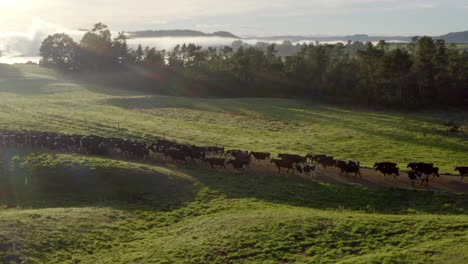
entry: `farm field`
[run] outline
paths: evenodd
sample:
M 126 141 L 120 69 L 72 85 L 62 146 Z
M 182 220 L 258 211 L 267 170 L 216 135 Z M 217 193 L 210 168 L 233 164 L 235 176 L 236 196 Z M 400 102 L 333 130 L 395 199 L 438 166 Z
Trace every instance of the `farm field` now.
M 260 263 L 464 263 L 468 261 L 468 241 L 467 194 L 461 194 L 395 189 L 370 189 L 356 185 L 342 185 L 292 177 L 288 178 L 271 173 L 245 173 L 221 172 L 189 166 L 184 168 L 164 163 L 151 164 L 76 155 L 9 150 L 2 154 L 9 161 L 3 165 L 3 172 L 10 178 L 11 194 L 0 196 L 0 203 L 11 205 L 0 209 L 0 263 Z
M 206 165 L 189 162 L 181 166 L 160 158 L 152 160 L 128 160 L 116 157 L 99 157 L 34 149 L 0 148 L 0 215 L 0 263 L 412 263 L 468 263 L 468 184 L 458 177 L 443 175 L 439 180 L 431 180 L 428 187 L 418 185 L 413 189 L 405 173 L 397 179 L 386 178 L 370 169 L 363 169 L 363 178 L 341 175 L 333 168 L 317 168 L 317 177 L 303 177 L 277 173 L 271 165 L 263 164 L 244 172 L 211 169 Z M 454 173 L 454 167 L 467 162 L 468 132 L 452 133 L 442 123 L 454 121 L 468 126 L 467 111 L 422 111 L 414 113 L 353 109 L 289 99 L 247 98 L 226 99 L 214 98 L 187 98 L 144 94 L 137 91 L 119 90 L 85 81 L 80 81 L 34 65 L 0 66 L 0 129 L 21 129 L 129 138 L 150 142 L 162 137 L 186 143 L 223 146 L 227 148 L 305 154 L 310 152 L 329 154 L 339 158 L 360 160 L 366 167 L 383 160 L 398 162 L 403 170 L 407 162 L 416 161 L 434 162 L 445 173 Z
M 353 109 L 288 99 L 248 98 L 236 99 L 202 98 L 187 98 L 150 95 L 135 91 L 116 90 L 106 86 L 70 79 L 51 70 L 32 65 L 0 66 L 0 128 L 15 129 L 25 129 L 130 138 L 150 141 L 162 137 L 186 143 L 205 145 L 219 145 L 228 148 L 261 151 L 278 152 L 327 154 L 342 159 L 356 159 L 366 166 L 370 166 L 377 161 L 393 161 L 402 164 L 415 161 L 433 162 L 445 173 L 454 173 L 454 167 L 467 163 L 468 143 L 468 132 L 452 133 L 442 124 L 448 121 L 455 121 L 466 127 L 468 123 L 466 111 L 433 111 L 429 109 L 414 113 Z

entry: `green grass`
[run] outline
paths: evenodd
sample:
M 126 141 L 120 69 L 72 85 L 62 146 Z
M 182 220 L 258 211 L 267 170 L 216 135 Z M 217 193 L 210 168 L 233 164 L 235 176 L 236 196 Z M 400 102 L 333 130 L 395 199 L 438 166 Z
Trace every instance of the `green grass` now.
M 0 153 L 0 231 L 0 263 L 425 263 L 468 263 L 468 195 L 398 189 L 369 189 L 356 185 L 339 185 L 296 178 L 287 178 L 266 172 L 248 173 L 220 172 L 191 165 L 181 167 L 169 164 L 142 163 L 97 157 L 3 149 Z M 72 78 L 35 66 L 0 66 L 0 128 L 19 129 L 129 137 L 150 141 L 162 136 L 184 142 L 278 152 L 309 153 L 327 153 L 339 158 L 359 158 L 366 166 L 382 159 L 399 162 L 420 161 L 435 162 L 443 171 L 452 172 L 454 166 L 465 163 L 468 147 L 467 132 L 452 134 L 441 124 L 448 120 L 456 120 L 466 126 L 466 112 L 421 111 L 412 113 L 344 108 L 297 100 L 248 98 L 236 99 L 167 97 L 117 90 Z
M 387 160 L 402 163 L 421 161 L 435 163 L 444 172 L 452 173 L 455 166 L 465 165 L 468 149 L 468 132 L 450 133 L 443 123 L 449 120 L 455 120 L 467 127 L 467 111 L 430 111 L 430 107 L 425 111 L 414 112 L 376 111 L 346 108 L 296 100 L 259 98 L 229 99 L 210 98 L 206 99 L 147 95 L 127 90 L 123 91 L 70 78 L 39 66 L 0 66 L 0 128 L 21 129 L 128 137 L 150 141 L 163 136 L 183 142 L 239 148 L 276 153 L 285 152 L 304 154 L 311 152 L 328 154 L 343 159 L 359 159 L 364 165 L 371 166 L 374 162 Z
M 2 183 L 8 182 L 9 195 L 0 196 L 0 205 L 11 205 L 0 210 L 0 263 L 464 263 L 468 261 L 468 238 L 467 195 L 393 189 L 374 190 L 356 186 L 330 184 L 266 174 L 236 173 L 209 171 L 190 166 L 183 168 L 162 164 L 147 164 L 75 155 L 10 151 L 4 153 Z

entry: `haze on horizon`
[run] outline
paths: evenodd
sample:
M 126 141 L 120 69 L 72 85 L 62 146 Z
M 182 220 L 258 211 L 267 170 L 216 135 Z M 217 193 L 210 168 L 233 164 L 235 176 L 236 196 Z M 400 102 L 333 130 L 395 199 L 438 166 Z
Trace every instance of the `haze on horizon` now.
M 224 30 L 243 36 L 255 35 L 259 36 L 291 34 L 314 35 L 341 35 L 362 33 L 388 35 L 440 35 L 450 32 L 468 30 L 468 2 L 464 0 L 415 0 L 411 1 L 395 0 L 258 0 L 254 2 L 249 0 L 227 1 L 211 0 L 187 0 L 171 1 L 149 0 L 120 1 L 116 0 L 84 0 L 80 1 L 64 0 L 0 0 L 0 32 L 25 32 L 30 28 L 32 19 L 39 19 L 71 29 L 88 28 L 95 22 L 102 22 L 117 30 L 180 29 L 192 29 L 210 32 Z

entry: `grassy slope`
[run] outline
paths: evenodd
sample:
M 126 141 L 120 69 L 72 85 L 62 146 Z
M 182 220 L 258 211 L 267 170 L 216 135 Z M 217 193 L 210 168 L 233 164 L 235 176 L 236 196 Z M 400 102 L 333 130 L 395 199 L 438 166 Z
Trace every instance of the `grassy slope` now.
M 34 66 L 0 66 L 0 127 L 16 129 L 20 128 L 75 133 L 142 138 L 150 140 L 163 136 L 185 142 L 225 146 L 229 148 L 245 148 L 259 151 L 305 153 L 309 152 L 331 154 L 338 158 L 361 160 L 366 166 L 378 161 L 388 160 L 404 163 L 414 161 L 434 162 L 445 172 L 454 173 L 452 168 L 467 163 L 468 133 L 452 134 L 441 124 L 450 119 L 467 125 L 466 112 L 431 112 L 407 113 L 383 111 L 353 110 L 319 104 L 305 103 L 296 100 L 274 99 L 202 99 L 142 95 L 128 91 L 118 91 L 87 83 L 70 80 L 52 71 Z
M 0 209 L 0 263 L 27 263 L 195 263 L 298 262 L 321 263 L 462 263 L 468 262 L 468 240 L 467 195 L 397 190 L 375 191 L 356 186 L 342 186 L 309 181 L 298 178 L 289 179 L 278 176 L 229 173 L 221 173 L 188 167 L 183 169 L 168 165 L 152 165 L 84 156 L 9 152 L 4 153 L 3 176 L 9 179 L 10 195 L 0 197 L 0 205 L 8 203 L 19 207 L 12 209 Z

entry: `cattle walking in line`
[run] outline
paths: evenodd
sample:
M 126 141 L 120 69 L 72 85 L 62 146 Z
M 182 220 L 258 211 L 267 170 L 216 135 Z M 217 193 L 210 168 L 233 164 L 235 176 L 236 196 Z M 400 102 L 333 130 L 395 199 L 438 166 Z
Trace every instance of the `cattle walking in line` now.
M 468 167 L 464 166 L 466 167 L 457 167 L 456 166 L 455 171 L 458 171 L 459 172 L 461 176 L 461 180 L 463 181 L 464 180 L 464 176 L 468 176 Z
M 213 168 L 225 168 L 227 163 L 238 170 L 250 167 L 252 161 L 260 162 L 268 160 L 278 168 L 278 173 L 281 173 L 281 169 L 287 169 L 287 173 L 298 171 L 302 174 L 315 175 L 316 164 L 325 168 L 334 166 L 340 169 L 342 174 L 352 173 L 361 176 L 359 161 L 346 160 L 336 161 L 334 157 L 323 154 L 315 155 L 309 154 L 305 157 L 293 154 L 279 154 L 280 159 L 272 159 L 272 155 L 267 152 L 250 152 L 246 150 L 232 150 L 225 152 L 224 147 L 200 146 L 179 143 L 164 139 L 148 144 L 133 139 L 109 138 L 93 135 L 68 135 L 56 133 L 19 130 L 0 130 L 0 147 L 45 149 L 59 151 L 64 151 L 92 155 L 113 156 L 118 155 L 122 158 L 145 159 L 150 154 L 161 154 L 175 162 L 187 162 L 187 159 L 194 161 L 202 161 L 209 164 Z M 430 163 L 417 162 L 419 163 L 409 163 L 407 167 L 413 169 L 408 174 L 413 186 L 415 180 L 421 180 L 421 184 L 428 183 L 430 175 L 434 177 L 439 177 L 439 169 Z M 389 175 L 399 176 L 399 169 L 396 163 L 390 162 L 379 162 L 374 164 L 374 169 L 381 172 L 384 176 Z M 456 167 L 455 171 L 459 171 L 462 181 L 468 173 L 468 167 Z M 227 153 L 234 159 L 228 161 L 224 158 Z

